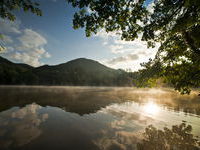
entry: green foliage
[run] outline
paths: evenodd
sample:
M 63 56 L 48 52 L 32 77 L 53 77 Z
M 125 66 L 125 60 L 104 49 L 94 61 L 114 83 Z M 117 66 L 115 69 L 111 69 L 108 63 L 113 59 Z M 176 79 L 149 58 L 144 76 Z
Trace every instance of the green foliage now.
M 191 133 L 192 129 L 192 127 L 191 125 L 187 125 L 184 123 L 179 124 L 181 125 L 176 125 L 172 126 L 172 129 L 165 127 L 164 130 L 160 130 L 155 128 L 154 126 L 150 125 L 145 129 L 144 138 L 141 143 L 138 143 L 137 146 L 138 150 L 147 150 L 145 149 L 152 150 L 198 150 L 200 145 L 200 141 Z
M 14 21 L 16 18 L 13 12 L 15 10 L 19 10 L 21 9 L 25 12 L 29 12 L 28 11 L 33 13 L 39 16 L 42 16 L 42 13 L 40 9 L 38 8 L 39 4 L 35 2 L 33 2 L 30 0 L 1 0 L 0 3 L 0 17 L 4 19 L 8 19 L 9 20 Z
M 153 13 L 146 5 L 146 0 L 140 0 L 136 1 L 128 0 L 70 0 L 67 1 L 73 5 L 71 6 L 80 8 L 80 10 L 74 14 L 73 27 L 76 29 L 85 27 L 86 36 L 90 36 L 93 32 L 95 34 L 102 28 L 109 32 L 116 31 L 121 37 L 121 39 L 131 41 L 137 39 L 141 34 L 141 39 L 147 42 L 148 47 L 154 47 L 156 43 L 161 43 L 155 59 L 149 62 L 144 66 L 144 70 L 140 70 L 138 73 L 144 77 L 142 83 L 139 80 L 140 86 L 147 86 L 150 78 L 164 78 L 167 83 L 173 86 L 183 94 L 189 93 L 191 87 L 199 87 L 200 85 L 200 32 L 200 0 L 162 0 L 154 1 Z M 145 84 L 141 85 L 141 83 Z
M 122 31 L 122 39 L 131 40 L 137 37 L 138 37 L 138 32 L 142 31 L 142 27 L 136 23 L 138 19 L 139 20 L 143 22 L 146 20 L 147 15 L 147 11 L 144 6 L 143 8 L 143 2 L 146 0 L 139 0 L 139 2 L 138 3 L 134 3 L 130 1 L 124 0 L 111 0 L 107 1 L 103 0 L 82 0 L 78 1 L 74 0 L 68 0 L 69 3 L 72 3 L 72 6 L 77 7 L 78 7 L 82 10 L 74 14 L 74 18 L 73 23 L 74 29 L 85 27 L 86 35 L 86 36 L 90 36 L 93 33 L 97 33 L 99 28 L 105 28 L 106 32 L 113 31 Z M 90 14 L 87 10 L 88 7 L 92 12 Z

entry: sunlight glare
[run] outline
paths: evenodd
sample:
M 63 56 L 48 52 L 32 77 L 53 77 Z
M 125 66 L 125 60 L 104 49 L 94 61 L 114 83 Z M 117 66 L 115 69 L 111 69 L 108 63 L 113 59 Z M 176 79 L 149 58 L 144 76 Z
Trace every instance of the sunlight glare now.
M 158 113 L 159 112 L 159 108 L 158 105 L 152 102 L 147 102 L 149 103 L 145 104 L 143 108 L 145 113 L 147 114 L 154 115 Z

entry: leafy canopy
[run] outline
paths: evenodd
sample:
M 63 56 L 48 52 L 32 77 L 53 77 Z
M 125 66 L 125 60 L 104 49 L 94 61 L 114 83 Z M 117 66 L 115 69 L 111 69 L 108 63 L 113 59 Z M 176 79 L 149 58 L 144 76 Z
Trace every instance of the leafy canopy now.
M 22 9 L 24 12 L 28 12 L 28 11 L 33 13 L 39 16 L 42 16 L 42 13 L 40 9 L 38 8 L 39 4 L 35 2 L 33 2 L 30 0 L 1 0 L 0 3 L 0 17 L 4 19 L 10 19 L 8 20 L 14 21 L 16 18 L 13 12 L 14 10 L 18 10 Z
M 131 41 L 135 40 L 137 38 L 147 42 L 148 47 L 154 47 L 156 43 L 160 44 L 157 54 L 154 60 L 151 60 L 147 63 L 142 64 L 145 68 L 139 71 L 140 76 L 139 80 L 140 86 L 146 85 L 150 79 L 161 77 L 168 83 L 173 86 L 183 94 L 190 93 L 190 87 L 200 87 L 200 0 L 158 0 L 152 1 L 152 9 L 147 4 L 147 0 L 69 0 L 67 1 L 73 5 L 71 6 L 81 8 L 74 14 L 73 25 L 74 29 L 85 28 L 86 36 L 90 36 L 94 33 L 95 35 L 100 29 L 104 29 L 107 32 L 117 31 L 121 37 L 122 40 Z
M 16 20 L 16 16 L 14 15 L 14 11 L 17 10 L 21 10 L 21 9 L 25 12 L 33 12 L 31 13 L 35 14 L 39 16 L 42 16 L 42 11 L 38 8 L 39 6 L 39 4 L 35 2 L 33 2 L 30 0 L 0 0 L 0 17 L 3 19 L 7 19 L 11 21 L 15 21 Z M 0 33 L 0 42 L 1 40 L 0 47 L 0 51 L 2 51 L 6 48 L 3 45 L 3 41 L 4 37 L 3 34 Z

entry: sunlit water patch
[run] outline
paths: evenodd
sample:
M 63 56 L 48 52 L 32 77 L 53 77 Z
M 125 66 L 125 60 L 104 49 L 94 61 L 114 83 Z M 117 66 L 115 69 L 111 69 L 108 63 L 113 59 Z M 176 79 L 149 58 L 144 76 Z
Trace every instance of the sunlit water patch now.
M 144 105 L 143 110 L 145 113 L 149 114 L 154 115 L 158 114 L 160 109 L 156 103 L 152 102 L 148 102 L 148 103 Z

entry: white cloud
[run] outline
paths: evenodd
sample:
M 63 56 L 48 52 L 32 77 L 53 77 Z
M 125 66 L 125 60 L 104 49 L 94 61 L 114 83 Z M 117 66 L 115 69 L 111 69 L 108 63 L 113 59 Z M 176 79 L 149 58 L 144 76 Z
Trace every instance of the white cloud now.
M 39 66 L 44 64 L 39 61 L 39 58 L 41 58 L 39 54 L 38 56 L 37 53 L 31 53 L 33 54 L 22 52 L 24 53 L 22 53 L 15 51 L 16 52 L 8 53 L 6 54 L 7 58 L 9 58 L 15 60 L 19 62 L 21 62 L 34 66 Z
M 4 36 L 4 41 L 6 49 L 2 55 L 8 58 L 9 59 L 19 62 L 25 63 L 36 67 L 44 64 L 41 61 L 42 58 L 48 58 L 52 56 L 46 51 L 45 46 L 47 43 L 47 42 L 46 38 L 39 33 L 35 31 L 32 29 L 21 29 L 19 25 L 20 24 L 16 24 L 4 21 L 3 23 L 0 20 L 0 25 L 3 25 L 3 30 Z M 4 24 L 7 23 L 8 25 L 9 26 L 5 26 Z M 9 34 L 10 36 L 7 35 Z
M 7 35 L 3 35 L 3 37 L 2 41 L 5 43 L 13 43 L 13 41 L 11 37 Z
M 45 52 L 44 57 L 46 58 L 50 58 L 52 56 L 47 52 Z
M 129 41 L 121 40 L 120 37 L 119 32 L 110 32 L 108 33 L 102 30 L 95 35 L 96 38 L 100 38 L 102 41 L 102 43 L 106 49 L 107 48 L 111 53 L 111 59 L 101 60 L 101 62 L 113 68 L 119 69 L 120 68 L 125 69 L 130 68 L 135 71 L 141 68 L 140 63 L 145 62 L 146 62 L 150 59 L 148 58 L 154 58 L 156 53 L 159 46 L 157 43 L 155 48 L 147 48 L 147 46 L 146 42 L 142 41 L 141 40 L 141 35 L 139 35 L 139 38 L 134 40 L 135 41 Z
M 21 32 L 19 29 L 20 21 L 18 21 L 12 22 L 7 20 L 1 19 L 0 20 L 0 33 L 3 33 L 1 34 L 6 33 L 6 34 L 9 33 L 13 33 L 20 34 Z
M 47 41 L 43 36 L 36 32 L 31 29 L 25 29 L 23 35 L 18 38 L 21 43 L 22 46 L 26 48 L 26 47 L 29 48 L 36 48 L 44 45 L 47 44 Z
M 121 56 L 110 60 L 106 63 L 113 65 L 120 63 L 128 62 L 129 61 L 133 61 L 139 59 L 139 56 L 136 54 L 129 54 L 125 56 Z
M 112 53 L 123 53 L 122 48 L 124 47 L 121 45 L 110 45 L 109 47 Z
M 118 32 L 107 32 L 104 30 L 99 31 L 97 34 L 96 34 L 93 36 L 98 37 L 105 39 L 118 37 L 118 34 L 121 34 Z

